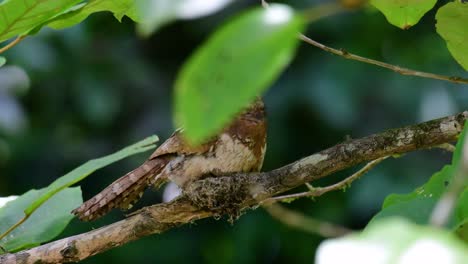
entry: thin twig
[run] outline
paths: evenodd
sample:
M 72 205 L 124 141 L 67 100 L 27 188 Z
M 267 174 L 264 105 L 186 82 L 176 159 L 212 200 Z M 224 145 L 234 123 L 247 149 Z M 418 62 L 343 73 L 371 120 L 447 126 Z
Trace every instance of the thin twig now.
M 353 231 L 348 228 L 312 218 L 304 215 L 298 212 L 288 209 L 285 207 L 278 204 L 271 204 L 269 205 L 265 205 L 264 208 L 271 216 L 285 224 L 294 228 L 308 232 L 313 234 L 317 234 L 323 237 L 337 237 L 345 235 L 350 233 Z
M 439 200 L 434 208 L 430 219 L 430 223 L 435 226 L 444 226 L 448 221 L 454 209 L 459 196 L 465 189 L 468 183 L 468 136 L 463 143 L 462 152 L 462 156 L 458 166 L 458 168 L 456 168 L 450 184 L 447 190 Z
M 445 144 L 441 144 L 435 147 L 438 148 L 439 148 L 447 151 L 453 153 L 455 150 L 455 146 L 453 144 L 447 143 L 443 143 Z
M 329 16 L 335 15 L 339 13 L 341 13 L 348 10 L 349 9 L 344 8 L 341 4 L 334 2 L 330 2 L 332 3 L 324 3 L 307 9 L 302 12 L 302 14 L 306 21 L 311 22 L 313 22 Z
M 273 197 L 264 200 L 264 203 L 269 203 L 273 202 L 282 201 L 304 197 L 315 197 L 320 196 L 328 192 L 346 188 L 348 186 L 355 180 L 359 178 L 385 159 L 389 157 L 388 156 L 379 158 L 368 163 L 362 168 L 358 171 L 339 182 L 325 187 L 314 187 L 307 182 L 306 185 L 310 191 L 292 194 Z
M 400 74 L 405 75 L 415 76 L 425 78 L 441 80 L 459 84 L 468 84 L 468 79 L 460 77 L 452 76 L 448 76 L 430 73 L 418 71 L 402 67 L 379 61 L 371 59 L 350 53 L 345 50 L 341 49 L 340 50 L 329 47 L 314 40 L 302 34 L 298 37 L 303 41 L 314 46 L 331 53 L 345 58 L 362 62 L 370 64 L 389 69 Z
M 20 42 L 26 37 L 24 36 L 19 36 L 16 38 L 8 44 L 5 46 L 1 48 L 0 49 L 0 54 L 6 51 L 16 45 Z
M 400 74 L 425 78 L 440 80 L 460 84 L 468 84 L 468 78 L 466 78 L 455 76 L 449 76 L 425 72 L 415 70 L 387 63 L 353 54 L 343 49 L 334 49 L 316 41 L 300 33 L 299 38 L 303 41 L 330 53 L 349 59 L 358 61 L 385 68 L 391 70 Z M 333 3 L 325 3 L 308 9 L 302 13 L 308 22 L 314 21 L 352 9 L 341 4 Z M 266 9 L 269 5 L 266 0 L 261 0 L 262 6 Z M 359 7 L 363 6 L 361 3 Z

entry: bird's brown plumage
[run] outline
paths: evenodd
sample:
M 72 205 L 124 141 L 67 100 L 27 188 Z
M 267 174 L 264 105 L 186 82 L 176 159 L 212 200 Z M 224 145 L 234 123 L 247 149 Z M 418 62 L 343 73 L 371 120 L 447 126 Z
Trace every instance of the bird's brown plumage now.
M 113 208 L 128 209 L 139 199 L 147 187 L 153 185 L 158 187 L 169 179 L 181 187 L 208 174 L 215 176 L 237 172 L 259 171 L 262 165 L 266 146 L 266 123 L 263 102 L 259 98 L 236 117 L 232 123 L 216 136 L 200 145 L 190 145 L 183 137 L 183 132 L 178 130 L 160 146 L 155 151 L 141 166 L 123 176 L 115 181 L 95 196 L 71 212 L 83 220 L 88 221 L 101 217 Z

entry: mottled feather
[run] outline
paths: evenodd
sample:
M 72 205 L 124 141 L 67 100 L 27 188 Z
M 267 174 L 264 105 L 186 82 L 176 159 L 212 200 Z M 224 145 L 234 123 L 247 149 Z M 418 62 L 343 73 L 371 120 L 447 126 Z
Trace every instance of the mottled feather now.
M 138 200 L 149 185 L 148 182 L 164 168 L 168 160 L 167 158 L 161 158 L 146 161 L 143 165 L 128 173 L 115 181 L 98 194 L 84 203 L 79 207 L 73 210 L 72 213 L 79 216 L 80 219 L 87 221 L 93 220 L 107 213 L 112 209 L 117 207 L 126 210 L 130 209 L 133 204 Z

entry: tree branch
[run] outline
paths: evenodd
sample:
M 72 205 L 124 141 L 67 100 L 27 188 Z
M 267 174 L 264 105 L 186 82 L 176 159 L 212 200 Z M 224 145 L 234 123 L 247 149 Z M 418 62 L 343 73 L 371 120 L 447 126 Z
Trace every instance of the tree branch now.
M 324 237 L 337 237 L 342 236 L 348 234 L 352 232 L 350 229 L 337 225 L 331 223 L 318 220 L 304 215 L 300 213 L 286 208 L 278 204 L 272 204 L 264 206 L 264 208 L 271 216 L 285 224 L 291 227 Z
M 0 256 L 0 263 L 58 263 L 83 260 L 88 257 L 148 235 L 162 232 L 196 220 L 226 213 L 237 216 L 239 210 L 255 206 L 268 198 L 303 184 L 329 175 L 333 173 L 356 165 L 360 163 L 377 159 L 390 155 L 401 154 L 414 150 L 431 148 L 441 144 L 455 141 L 460 133 L 465 122 L 468 118 L 468 111 L 459 114 L 411 126 L 389 130 L 362 138 L 347 141 L 270 172 L 254 173 L 244 173 L 215 178 L 209 178 L 194 182 L 184 190 L 184 195 L 175 201 L 146 207 L 134 213 L 125 219 L 110 225 L 85 233 L 55 241 L 44 245 L 12 254 L 7 254 Z
M 448 76 L 437 74 L 419 71 L 406 68 L 383 62 L 364 57 L 354 54 L 350 53 L 345 50 L 341 49 L 336 49 L 329 47 L 310 38 L 300 33 L 299 37 L 302 41 L 319 48 L 327 52 L 340 56 L 344 58 L 362 62 L 374 65 L 391 70 L 395 72 L 403 75 L 407 75 L 420 77 L 439 80 L 446 81 L 459 84 L 468 84 L 468 79 L 456 76 Z
M 53 263 L 76 262 L 112 248 L 122 245 L 142 237 L 153 234 L 161 233 L 182 224 L 205 218 L 212 215 L 212 213 L 204 210 L 200 210 L 195 207 L 186 199 L 179 199 L 172 202 L 155 205 L 143 210 L 125 219 L 107 226 L 85 233 L 55 241 L 47 244 L 13 254 L 0 255 L 0 263 Z
M 468 84 L 468 78 L 465 78 L 457 76 L 449 76 L 415 70 L 391 64 L 350 53 L 343 49 L 337 49 L 327 46 L 308 37 L 303 34 L 299 34 L 299 39 L 309 44 L 328 52 L 345 58 L 369 64 L 388 69 L 400 74 L 425 78 L 440 80 L 460 84 Z M 366 1 L 357 1 L 354 3 L 347 3 L 343 2 L 337 3 L 326 3 L 315 6 L 307 10 L 303 14 L 308 21 L 315 21 L 325 17 L 339 13 L 346 10 L 351 10 L 363 7 Z M 263 8 L 268 8 L 269 6 L 268 2 L 264 0 L 260 0 Z
M 306 184 L 309 190 L 310 191 L 304 192 L 284 195 L 272 197 L 266 199 L 261 202 L 263 203 L 271 203 L 305 197 L 317 197 L 329 192 L 337 190 L 347 188 L 345 187 L 350 186 L 353 181 L 356 180 L 373 168 L 382 161 L 389 157 L 385 156 L 372 161 L 371 161 L 358 171 L 339 182 L 325 187 L 314 187 L 306 182 Z

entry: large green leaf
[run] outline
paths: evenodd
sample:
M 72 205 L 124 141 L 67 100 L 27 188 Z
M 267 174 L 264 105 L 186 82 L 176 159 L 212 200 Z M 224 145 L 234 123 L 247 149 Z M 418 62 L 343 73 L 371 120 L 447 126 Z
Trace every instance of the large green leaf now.
M 59 0 L 61 1 L 53 0 L 4 0 L 0 5 L 0 42 L 15 36 L 25 34 L 44 22 L 66 10 L 82 0 Z
M 110 164 L 129 156 L 149 150 L 155 147 L 154 143 L 158 141 L 158 136 L 152 136 L 107 156 L 89 161 L 56 180 L 47 187 L 39 190 L 32 190 L 24 194 L 15 200 L 7 203 L 4 207 L 0 208 L 0 235 L 23 218 L 30 216 L 26 221 L 0 241 L 0 245 L 10 251 L 34 245 L 51 239 L 60 233 L 72 217 L 70 211 L 76 207 L 82 202 L 81 197 L 81 191 L 77 188 L 66 188 L 80 181 L 95 171 Z M 39 225 L 35 231 L 38 214 L 41 219 L 43 225 Z M 62 201 L 63 205 L 59 206 Z M 47 217 L 44 215 L 51 215 Z
M 13 231 L 0 241 L 0 245 L 5 249 L 9 251 L 16 251 L 27 247 L 31 247 L 50 240 L 60 234 L 74 216 L 69 212 L 78 206 L 82 203 L 81 192 L 79 187 L 67 188 L 61 191 L 51 198 L 42 206 L 37 210 L 20 226 Z M 45 192 L 45 188 L 40 190 L 30 190 L 16 199 L 7 203 L 4 207 L 0 208 L 0 234 L 6 231 L 9 227 L 13 225 L 24 216 L 24 209 L 37 200 Z
M 423 224 L 427 224 L 432 213 L 434 207 L 440 198 L 446 191 L 454 176 L 457 172 L 460 161 L 462 157 L 462 148 L 468 129 L 468 121 L 457 143 L 455 152 L 452 159 L 452 164 L 444 166 L 443 169 L 436 173 L 422 186 L 407 194 L 391 194 L 385 200 L 381 211 L 373 217 L 372 222 L 382 218 L 386 218 L 392 216 L 402 216 L 407 218 L 416 223 Z M 463 223 L 467 221 L 468 217 L 468 183 L 465 181 L 464 193 L 458 197 L 456 208 L 452 215 L 448 224 L 448 227 L 456 229 L 456 233 L 464 233 L 466 230 L 459 229 L 464 227 Z
M 138 0 L 121 0 L 117 1 L 113 0 L 91 0 L 79 5 L 75 10 L 71 10 L 51 20 L 47 25 L 55 29 L 60 29 L 72 26 L 81 22 L 85 19 L 90 15 L 97 12 L 108 11 L 113 13 L 116 19 L 120 21 L 123 16 L 127 16 L 135 21 L 139 21 L 136 11 L 135 4 Z
M 6 58 L 2 56 L 0 56 L 0 67 L 2 67 L 6 62 Z
M 463 66 L 465 70 L 468 70 L 468 4 L 455 1 L 447 4 L 439 9 L 436 15 L 437 22 L 436 26 L 438 34 L 442 36 L 446 42 L 449 50 L 458 63 Z
M 464 264 L 468 258 L 468 246 L 448 231 L 428 226 L 419 226 L 409 222 L 401 218 L 393 218 L 377 221 L 371 224 L 362 232 L 350 235 L 342 238 L 327 240 L 320 245 L 317 251 L 316 259 L 316 263 L 321 264 L 348 263 L 427 263 Z
M 390 23 L 394 25 L 403 29 L 407 29 L 416 24 L 417 24 L 424 14 L 434 7 L 437 0 L 371 0 L 371 4 L 381 11 L 385 16 Z
M 285 5 L 270 5 L 267 9 L 257 8 L 241 15 L 230 21 L 214 33 L 192 56 L 183 67 L 177 79 L 175 87 L 175 97 L 176 119 L 185 129 L 186 134 L 191 142 L 198 142 L 215 133 L 225 125 L 232 116 L 238 112 L 271 84 L 288 64 L 294 55 L 298 42 L 298 34 L 304 26 L 302 17 L 294 14 L 293 10 Z

